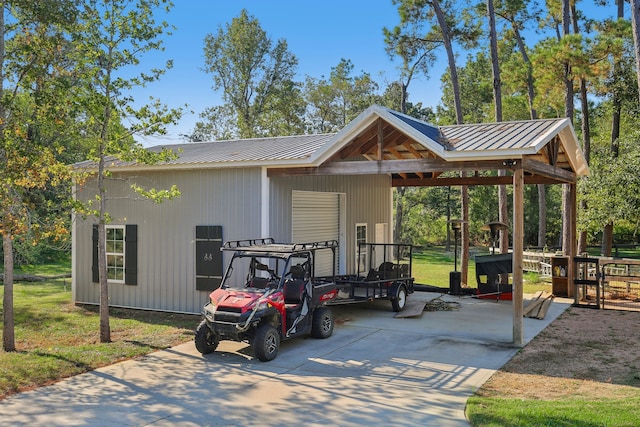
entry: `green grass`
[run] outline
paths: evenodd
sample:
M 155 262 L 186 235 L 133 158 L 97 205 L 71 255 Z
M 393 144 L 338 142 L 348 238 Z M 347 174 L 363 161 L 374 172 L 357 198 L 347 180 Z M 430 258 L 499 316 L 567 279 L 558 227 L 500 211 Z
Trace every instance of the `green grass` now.
M 534 400 L 472 397 L 467 402 L 466 412 L 472 427 L 505 427 L 509 426 L 526 427 L 551 426 L 603 426 L 630 427 L 638 425 L 638 408 L 640 404 L 640 398 L 635 397 L 625 398 L 606 398 L 595 400 L 582 399 L 576 398 L 560 400 Z
M 48 276 L 55 276 L 65 274 L 70 274 L 71 270 L 71 264 L 70 260 L 64 262 L 47 264 L 35 265 L 24 265 L 16 268 L 14 274 L 18 275 L 21 274 L 37 275 Z M 2 271 L 1 267 L 0 271 Z
M 435 286 L 449 289 L 449 274 L 454 268 L 454 257 L 453 252 L 446 252 L 443 247 L 429 247 L 413 253 L 413 274 L 416 283 L 421 284 Z M 524 277 L 524 283 L 523 290 L 525 294 L 532 294 L 539 290 L 551 291 L 551 283 L 543 281 L 535 274 L 526 273 Z M 468 274 L 468 287 L 475 288 L 477 287 L 475 264 L 473 256 L 470 256 Z M 481 248 L 475 248 L 471 251 L 479 255 L 484 255 L 488 254 L 488 250 Z
M 633 248 L 627 247 L 618 248 L 617 252 L 614 245 L 614 247 L 612 250 L 612 256 L 615 257 L 635 259 L 640 259 L 640 246 L 634 247 Z M 587 247 L 587 253 L 591 256 L 600 256 L 600 252 L 601 252 L 599 247 Z
M 0 398 L 9 394 L 45 384 L 119 361 L 144 355 L 157 350 L 167 348 L 192 339 L 192 333 L 199 320 L 198 316 L 112 308 L 110 322 L 112 343 L 99 343 L 99 317 L 95 306 L 77 306 L 71 303 L 70 279 L 59 279 L 37 283 L 25 283 L 19 282 L 14 284 L 14 301 L 16 352 L 6 352 L 0 349 Z M 36 268 L 20 271 L 24 274 L 64 274 L 65 266 L 47 266 L 41 270 Z M 0 298 L 5 290 L 0 286 Z

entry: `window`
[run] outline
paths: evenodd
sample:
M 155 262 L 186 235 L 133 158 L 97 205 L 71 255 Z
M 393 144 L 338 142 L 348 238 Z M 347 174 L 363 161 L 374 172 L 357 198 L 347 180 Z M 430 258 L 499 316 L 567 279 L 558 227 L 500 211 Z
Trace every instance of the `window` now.
M 111 283 L 121 283 L 129 285 L 137 285 L 137 225 L 105 225 L 106 239 L 105 245 L 107 262 L 107 280 Z M 93 225 L 93 251 L 92 282 L 99 283 L 98 264 L 98 225 Z
M 356 236 L 355 245 L 356 257 L 355 255 L 356 263 L 356 271 L 367 273 L 367 246 L 363 244 L 367 242 L 367 223 L 361 223 L 356 225 Z
M 107 279 L 112 282 L 119 283 L 124 283 L 125 269 L 125 230 L 124 226 L 106 226 L 106 246 L 107 268 Z

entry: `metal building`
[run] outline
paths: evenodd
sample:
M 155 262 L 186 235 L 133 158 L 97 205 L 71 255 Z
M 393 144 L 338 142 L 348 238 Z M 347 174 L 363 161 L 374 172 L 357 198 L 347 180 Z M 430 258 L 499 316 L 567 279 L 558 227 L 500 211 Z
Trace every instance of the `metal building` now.
M 374 104 L 336 134 L 314 135 L 184 144 L 169 146 L 179 152 L 179 158 L 153 167 L 114 160 L 107 165 L 116 180 L 109 180 L 107 209 L 112 218 L 108 231 L 107 250 L 109 255 L 110 305 L 117 306 L 196 313 L 207 299 L 208 290 L 217 285 L 225 261 L 218 249 L 223 241 L 270 236 L 283 242 L 335 239 L 339 241 L 339 273 L 354 273 L 356 239 L 378 242 L 391 242 L 393 186 L 513 185 L 514 343 L 522 343 L 522 264 L 524 211 L 523 186 L 527 184 L 562 184 L 567 186 L 570 203 L 566 207 L 570 221 L 569 257 L 575 254 L 576 183 L 579 176 L 587 175 L 589 171 L 570 121 L 566 118 L 438 127 Z M 76 217 L 74 221 L 72 266 L 74 302 L 99 304 L 99 291 L 93 267 L 97 252 L 92 221 Z M 179 199 L 158 205 L 137 198 L 129 187 L 134 182 L 142 186 L 168 188 L 176 184 L 182 193 Z M 96 187 L 89 181 L 73 188 L 77 198 L 85 200 L 95 197 Z M 96 170 L 91 161 L 75 164 L 76 169 Z M 448 171 L 467 172 L 466 176 L 442 174 Z

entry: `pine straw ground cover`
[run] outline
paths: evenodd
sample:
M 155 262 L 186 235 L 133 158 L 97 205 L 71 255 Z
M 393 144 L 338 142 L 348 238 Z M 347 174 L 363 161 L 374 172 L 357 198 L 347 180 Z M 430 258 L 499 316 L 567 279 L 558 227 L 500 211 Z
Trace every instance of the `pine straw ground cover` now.
M 640 426 L 640 312 L 601 310 L 571 307 L 526 346 L 485 384 L 467 403 L 467 418 L 475 426 Z

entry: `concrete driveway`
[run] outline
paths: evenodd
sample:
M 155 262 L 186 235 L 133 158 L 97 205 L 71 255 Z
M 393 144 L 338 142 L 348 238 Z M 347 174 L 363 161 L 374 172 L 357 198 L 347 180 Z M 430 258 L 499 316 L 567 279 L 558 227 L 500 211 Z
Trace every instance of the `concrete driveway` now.
M 253 359 L 251 349 L 240 343 L 222 342 L 215 353 L 202 357 L 191 342 L 132 361 L 127 361 L 62 381 L 53 385 L 12 396 L 0 402 L 0 424 L 8 426 L 152 426 L 327 425 L 348 426 L 377 425 L 414 426 L 418 425 L 467 426 L 464 414 L 466 399 L 518 351 L 510 343 L 512 339 L 512 306 L 510 301 L 479 300 L 466 297 L 445 296 L 444 300 L 459 303 L 459 310 L 427 312 L 416 318 L 395 318 L 388 301 L 379 301 L 370 304 L 334 307 L 339 321 L 332 337 L 326 340 L 302 339 L 284 342 L 276 359 L 266 364 Z M 570 305 L 570 300 L 555 300 L 544 320 L 524 319 L 525 341 L 529 341 Z M 409 296 L 409 301 L 430 300 L 440 295 L 418 292 Z

